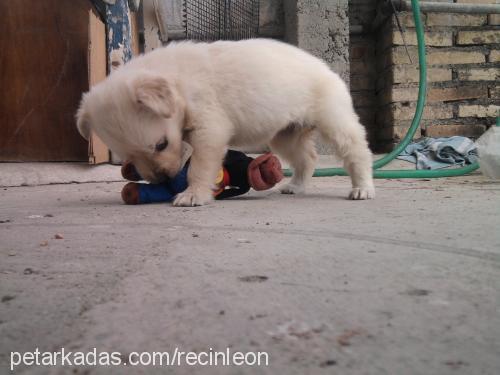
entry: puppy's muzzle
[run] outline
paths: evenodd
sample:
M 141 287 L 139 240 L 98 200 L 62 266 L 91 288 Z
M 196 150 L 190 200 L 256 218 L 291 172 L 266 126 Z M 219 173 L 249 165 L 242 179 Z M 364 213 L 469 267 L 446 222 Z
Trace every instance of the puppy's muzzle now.
M 150 182 L 154 184 L 160 184 L 165 182 L 170 178 L 165 174 L 157 174 L 159 175 L 154 175 L 152 179 L 150 179 Z
M 159 170 L 155 170 L 151 180 L 152 183 L 156 183 L 156 184 L 165 182 L 169 179 L 171 179 L 178 175 L 180 173 L 180 169 L 171 170 L 163 169 L 157 169 Z

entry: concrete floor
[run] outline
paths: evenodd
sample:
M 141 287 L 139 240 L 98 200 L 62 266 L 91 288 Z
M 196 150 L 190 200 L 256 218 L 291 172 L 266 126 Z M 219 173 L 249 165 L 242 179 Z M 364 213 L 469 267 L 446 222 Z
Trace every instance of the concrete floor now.
M 452 179 L 377 181 L 377 199 L 370 201 L 346 201 L 349 185 L 347 178 L 316 178 L 307 196 L 282 196 L 276 192 L 252 193 L 244 197 L 195 208 L 176 208 L 166 205 L 122 206 L 119 193 L 123 184 L 114 182 L 1 188 L 0 201 L 0 374 L 7 373 L 10 351 L 82 350 L 119 351 L 125 355 L 133 351 L 202 350 L 268 351 L 269 367 L 169 367 L 169 374 L 499 374 L 500 361 L 500 183 L 490 182 L 478 175 Z M 150 374 L 167 372 L 159 367 L 119 367 L 65 368 L 19 367 L 18 374 Z

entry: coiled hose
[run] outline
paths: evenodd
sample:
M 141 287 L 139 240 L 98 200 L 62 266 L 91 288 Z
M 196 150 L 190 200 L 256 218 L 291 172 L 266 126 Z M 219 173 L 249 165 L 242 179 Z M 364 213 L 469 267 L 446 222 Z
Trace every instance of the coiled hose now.
M 417 0 L 411 0 L 412 8 L 416 31 L 418 48 L 419 74 L 419 86 L 417 103 L 415 113 L 410 127 L 406 135 L 394 150 L 380 159 L 376 160 L 373 164 L 373 174 L 374 178 L 390 179 L 405 178 L 435 178 L 461 176 L 470 173 L 479 168 L 478 162 L 459 168 L 455 168 L 431 170 L 377 170 L 392 161 L 405 149 L 412 140 L 419 126 L 425 104 L 427 85 L 427 70 L 424 31 L 421 19 L 419 1 Z M 341 176 L 347 176 L 348 174 L 344 168 L 321 168 L 315 170 L 313 176 L 318 177 Z M 291 176 L 293 171 L 286 169 L 284 171 L 285 176 Z

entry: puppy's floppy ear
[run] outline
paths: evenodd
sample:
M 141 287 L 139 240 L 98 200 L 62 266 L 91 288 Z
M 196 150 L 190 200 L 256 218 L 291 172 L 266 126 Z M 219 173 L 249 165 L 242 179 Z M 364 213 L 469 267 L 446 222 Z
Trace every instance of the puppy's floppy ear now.
M 88 141 L 90 138 L 91 129 L 90 128 L 90 119 L 88 114 L 84 107 L 84 103 L 85 95 L 81 102 L 78 110 L 76 115 L 77 127 L 77 128 L 79 132 L 82 136 L 84 138 Z
M 134 98 L 139 107 L 150 112 L 163 117 L 168 118 L 172 116 L 175 110 L 175 96 L 170 84 L 164 77 L 147 73 L 143 73 L 135 78 L 132 82 L 132 90 Z

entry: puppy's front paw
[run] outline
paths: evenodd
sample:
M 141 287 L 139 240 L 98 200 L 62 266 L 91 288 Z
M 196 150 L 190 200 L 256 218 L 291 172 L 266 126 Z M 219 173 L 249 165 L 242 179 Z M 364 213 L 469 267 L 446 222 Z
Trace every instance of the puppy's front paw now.
M 297 185 L 292 183 L 288 183 L 280 189 L 280 190 L 282 194 L 301 194 L 305 192 L 305 189 L 303 185 Z
M 372 186 L 368 187 L 356 187 L 352 189 L 349 195 L 349 199 L 354 200 L 360 200 L 373 199 L 375 196 L 375 188 Z
M 210 202 L 213 197 L 211 189 L 193 188 L 189 187 L 183 192 L 178 194 L 175 199 L 173 203 L 174 206 L 199 206 L 204 205 Z

